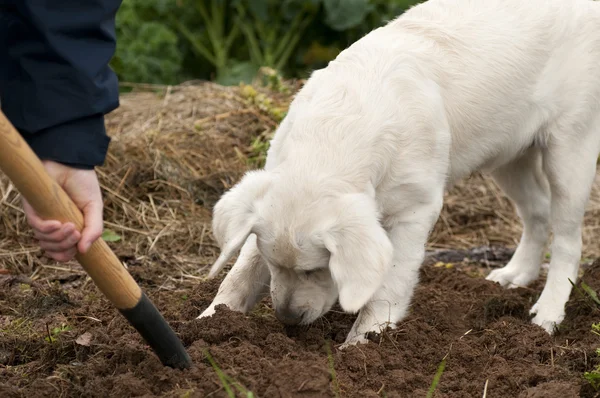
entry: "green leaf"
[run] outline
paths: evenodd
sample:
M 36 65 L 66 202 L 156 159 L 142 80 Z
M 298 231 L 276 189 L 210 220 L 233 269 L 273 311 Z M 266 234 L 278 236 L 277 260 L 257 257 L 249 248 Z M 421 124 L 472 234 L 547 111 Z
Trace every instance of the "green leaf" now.
M 600 374 L 596 368 L 595 370 L 594 370 L 590 372 L 586 371 L 584 374 L 584 378 L 590 383 L 595 390 L 597 390 L 600 385 Z
M 144 8 L 133 8 L 137 1 L 125 1 L 117 16 L 117 31 L 118 39 L 115 55 L 111 61 L 111 66 L 115 71 L 121 81 L 144 83 L 156 83 L 175 84 L 183 63 L 183 55 L 179 48 L 179 39 L 175 31 L 162 22 L 145 20 L 140 14 Z M 156 6 L 160 8 L 169 2 L 158 1 Z
M 433 397 L 433 395 L 438 385 L 442 375 L 444 372 L 446 366 L 447 356 L 447 354 L 442 360 L 438 367 L 437 371 L 431 384 L 427 394 L 427 398 L 429 398 Z
M 108 242 L 116 242 L 121 240 L 121 237 L 113 231 L 109 229 L 105 229 L 103 233 L 102 234 L 102 239 Z
M 237 85 L 241 83 L 251 83 L 254 78 L 255 78 L 258 71 L 259 67 L 250 62 L 236 62 L 231 65 L 227 68 L 217 77 L 216 82 L 219 84 L 226 86 L 232 86 Z
M 291 20 L 303 11 L 307 11 L 311 13 L 314 13 L 318 11 L 323 1 L 324 0 L 283 0 L 281 4 L 281 13 L 283 17 L 287 20 Z
M 340 31 L 346 30 L 357 26 L 362 23 L 368 14 L 374 9 L 373 5 L 369 3 L 369 0 L 324 0 L 324 5 L 326 13 L 326 23 L 335 30 Z
M 596 304 L 600 305 L 600 300 L 598 297 L 597 293 L 590 287 L 585 283 L 582 280 L 581 285 L 582 289 L 585 291 Z
M 247 5 L 250 12 L 259 20 L 263 22 L 268 22 L 269 0 L 247 0 Z

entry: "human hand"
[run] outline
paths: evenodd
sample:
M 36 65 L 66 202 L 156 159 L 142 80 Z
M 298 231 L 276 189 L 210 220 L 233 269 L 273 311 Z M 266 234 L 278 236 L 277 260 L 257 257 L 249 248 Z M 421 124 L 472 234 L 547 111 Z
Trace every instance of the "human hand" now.
M 84 218 L 84 227 L 82 231 L 78 231 L 72 222 L 62 223 L 56 220 L 43 220 L 23 197 L 23 206 L 28 223 L 33 228 L 35 237 L 47 255 L 57 261 L 63 262 L 70 261 L 79 252 L 84 254 L 101 235 L 103 231 L 103 203 L 99 184 L 95 170 L 76 169 L 53 161 L 42 161 L 49 174 L 64 190 L 78 208 L 82 211 Z

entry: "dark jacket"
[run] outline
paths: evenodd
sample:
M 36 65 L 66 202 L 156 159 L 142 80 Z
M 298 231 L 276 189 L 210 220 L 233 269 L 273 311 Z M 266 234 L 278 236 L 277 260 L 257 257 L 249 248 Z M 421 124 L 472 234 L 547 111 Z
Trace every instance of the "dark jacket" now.
M 5 115 L 18 130 L 40 158 L 56 161 L 81 168 L 92 168 L 104 163 L 110 140 L 105 131 L 104 115 L 118 107 L 119 102 L 117 77 L 108 66 L 116 48 L 115 17 L 122 0 L 0 0 L 0 105 Z

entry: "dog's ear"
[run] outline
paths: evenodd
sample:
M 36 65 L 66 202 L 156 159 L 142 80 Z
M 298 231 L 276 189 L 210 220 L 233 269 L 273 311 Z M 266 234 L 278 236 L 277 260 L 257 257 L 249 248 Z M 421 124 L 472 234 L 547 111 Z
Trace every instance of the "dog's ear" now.
M 254 170 L 246 173 L 242 179 L 232 188 L 221 197 L 214 207 L 212 227 L 213 234 L 221 250 L 221 254 L 210 270 L 209 278 L 214 276 L 223 269 L 229 259 L 239 251 L 251 233 L 257 220 L 255 202 L 262 198 L 268 190 L 271 182 L 271 175 L 265 170 Z
M 336 207 L 336 217 L 323 236 L 323 243 L 330 253 L 329 268 L 335 282 L 338 287 L 340 304 L 344 311 L 355 313 L 363 307 L 380 287 L 386 274 L 392 265 L 393 247 L 386 232 L 382 227 L 379 221 L 379 216 L 374 199 L 366 194 L 347 194 L 334 202 Z

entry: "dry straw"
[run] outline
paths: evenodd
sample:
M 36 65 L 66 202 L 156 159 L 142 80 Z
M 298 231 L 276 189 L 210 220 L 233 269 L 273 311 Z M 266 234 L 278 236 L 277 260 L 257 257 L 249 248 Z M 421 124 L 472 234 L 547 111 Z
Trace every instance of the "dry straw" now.
M 211 209 L 218 197 L 238 180 L 244 171 L 260 165 L 268 137 L 273 133 L 284 114 L 293 94 L 303 82 L 282 83 L 275 81 L 277 88 L 258 85 L 225 88 L 208 82 L 191 82 L 178 86 L 156 86 L 132 85 L 135 90 L 122 96 L 120 108 L 107 117 L 108 130 L 113 139 L 105 166 L 98 169 L 105 200 L 105 227 L 113 231 L 119 240 L 109 243 L 127 266 L 159 266 L 178 271 L 192 282 L 203 274 L 219 253 L 210 232 Z M 430 239 L 430 248 L 469 248 L 482 245 L 501 245 L 514 247 L 519 238 L 521 227 L 512 205 L 489 179 L 476 175 L 453 188 L 447 195 L 443 213 Z M 2 217 L 0 228 L 0 268 L 38 278 L 62 270 L 78 271 L 76 264 L 57 265 L 42 256 L 25 221 L 18 194 L 4 176 L 0 176 L 0 209 Z M 596 183 L 585 222 L 584 257 L 596 257 L 600 252 L 600 240 L 594 239 L 598 230 L 600 210 L 599 189 Z

